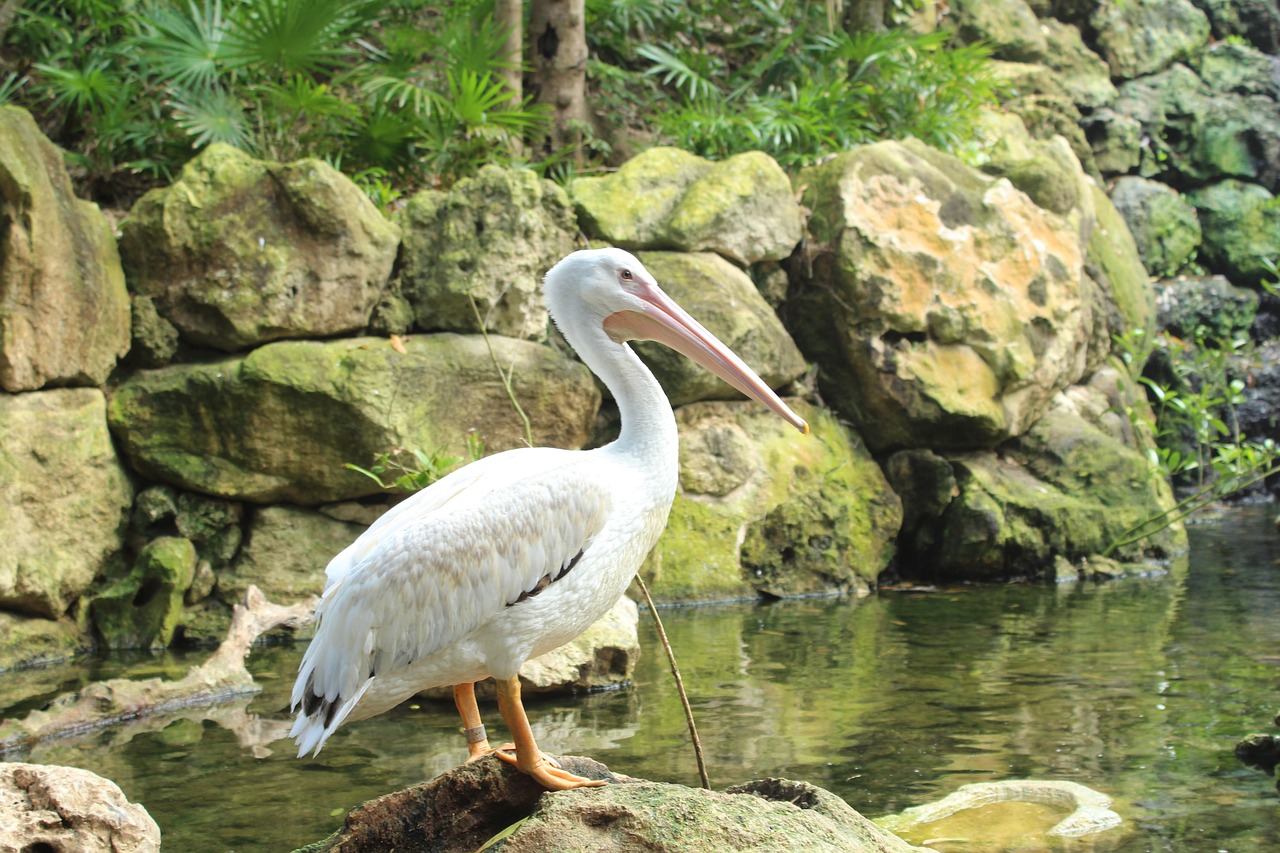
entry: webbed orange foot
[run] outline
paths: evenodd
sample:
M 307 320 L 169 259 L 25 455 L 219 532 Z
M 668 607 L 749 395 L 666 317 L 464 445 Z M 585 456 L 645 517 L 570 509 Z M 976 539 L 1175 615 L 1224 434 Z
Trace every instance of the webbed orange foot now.
M 508 746 L 494 751 L 495 756 L 530 776 L 541 785 L 549 790 L 570 790 L 583 787 L 598 787 L 606 785 L 606 781 L 588 779 L 568 772 L 560 768 L 557 762 L 539 752 L 533 760 L 528 760 L 526 755 L 518 752 L 512 746 L 508 752 Z

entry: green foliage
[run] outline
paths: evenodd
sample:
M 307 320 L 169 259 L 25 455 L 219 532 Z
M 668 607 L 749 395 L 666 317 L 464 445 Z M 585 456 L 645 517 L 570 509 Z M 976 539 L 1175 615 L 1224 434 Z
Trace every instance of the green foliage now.
M 437 452 L 428 453 L 420 449 L 410 449 L 397 447 L 379 454 L 367 469 L 348 462 L 343 467 L 360 473 L 375 481 L 382 489 L 410 493 L 426 488 L 457 467 L 463 462 L 462 458 Z M 469 461 L 476 461 L 484 455 L 486 445 L 475 432 L 468 432 L 466 439 Z
M 467 0 L 436 6 L 424 0 L 139 0 L 128 4 L 99 0 L 29 0 L 6 35 L 4 47 L 16 68 L 0 85 L 0 99 L 30 107 L 54 140 L 71 152 L 70 162 L 85 191 L 100 197 L 137 174 L 143 183 L 169 179 L 197 149 L 219 140 L 265 158 L 281 160 L 317 155 L 353 172 L 377 169 L 403 183 L 442 183 L 471 172 L 486 162 L 512 160 L 512 140 L 546 125 L 546 110 L 512 102 L 499 77 L 501 35 L 492 23 L 490 2 Z
M 588 67 L 595 85 L 605 97 L 629 105 L 625 89 L 659 85 L 675 107 L 653 112 L 636 103 L 637 116 L 652 124 L 666 142 L 715 159 L 750 149 L 762 149 L 786 166 L 803 165 L 839 150 L 870 141 L 913 136 L 941 149 L 962 153 L 978 110 L 997 101 L 999 86 L 987 65 L 988 51 L 982 46 L 949 47 L 947 33 L 916 34 L 906 30 L 849 34 L 830 24 L 823 4 L 755 0 L 745 9 L 739 4 L 717 3 L 701 5 L 695 13 L 684 3 L 655 4 L 637 0 L 620 4 L 592 0 L 586 5 L 599 59 Z
M 1140 375 L 1133 378 L 1145 387 L 1154 416 L 1155 447 L 1147 452 L 1154 469 L 1189 492 L 1172 510 L 1153 514 L 1128 532 L 1108 550 L 1135 542 L 1186 517 L 1207 505 L 1243 491 L 1280 472 L 1280 447 L 1270 438 L 1256 440 L 1241 433 L 1235 412 L 1245 401 L 1246 383 L 1239 373 L 1256 359 L 1254 345 L 1245 335 L 1228 341 L 1210 339 L 1201 327 L 1190 341 L 1159 333 L 1154 344 L 1165 366 L 1161 376 Z M 1140 330 L 1116 337 L 1116 352 L 1132 374 L 1149 348 Z M 1126 413 L 1139 430 L 1149 427 L 1146 410 L 1131 409 Z

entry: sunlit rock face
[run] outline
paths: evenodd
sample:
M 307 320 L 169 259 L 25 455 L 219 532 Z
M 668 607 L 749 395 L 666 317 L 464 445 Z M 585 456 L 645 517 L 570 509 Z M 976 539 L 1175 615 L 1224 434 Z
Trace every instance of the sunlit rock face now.
M 788 401 L 810 423 L 813 435 L 799 438 L 792 427 L 754 403 L 702 402 L 677 409 L 680 438 L 680 487 L 662 538 L 642 570 L 656 598 L 666 601 L 715 600 L 824 593 L 864 593 L 888 563 L 902 516 L 902 505 L 857 435 L 821 409 L 798 401 Z
M 824 399 L 853 421 L 874 451 L 911 447 L 956 448 L 990 446 L 1026 430 L 1046 409 L 1053 394 L 1080 378 L 1085 371 L 1094 330 L 1079 229 L 1067 219 L 1041 209 L 1007 180 L 992 178 L 915 141 L 880 143 L 859 148 L 801 174 L 805 202 L 813 211 L 810 273 L 787 307 L 787 320 L 803 352 L 818 363 Z
M 0 394 L 0 526 L 5 541 L 0 551 L 0 608 L 49 617 L 61 617 L 122 548 L 121 540 L 134 490 L 117 456 L 106 427 L 104 396 L 98 389 L 55 389 L 14 395 Z
M 189 343 L 230 352 L 281 338 L 324 337 L 362 331 L 387 285 L 399 244 L 399 227 L 385 219 L 355 184 L 323 161 L 310 159 L 284 164 L 257 160 L 227 145 L 213 144 L 185 166 L 178 182 L 149 192 L 138 201 L 123 224 L 120 248 L 132 292 L 152 299 L 157 311 Z
M 531 421 L 533 444 L 580 448 L 587 440 L 600 401 L 599 391 L 585 366 L 545 345 L 491 335 L 492 354 L 482 337 L 447 334 L 412 336 L 394 344 L 378 338 L 272 343 L 243 357 L 136 372 L 113 391 L 108 412 L 111 427 L 135 470 L 149 478 L 202 493 L 259 503 L 286 502 L 309 505 L 373 494 L 380 489 L 369 477 L 343 467 L 347 463 L 365 466 L 390 448 L 407 447 L 464 459 L 467 455 L 466 435 L 473 429 L 490 452 L 524 445 L 524 428 L 493 361 L 512 371 L 513 392 Z
M 143 806 L 130 802 L 114 782 L 80 768 L 19 763 L 0 763 L 0 849 L 31 851 L 131 851 L 135 853 L 160 853 L 161 830 Z
M 675 148 L 651 148 L 630 160 L 611 176 L 578 178 L 569 187 L 582 226 L 587 235 L 627 249 L 670 249 L 682 251 L 714 251 L 741 265 L 787 258 L 802 237 L 801 212 L 788 178 L 775 161 L 763 152 L 746 152 L 715 163 Z
M 573 250 L 577 227 L 566 191 L 528 169 L 505 169 L 489 164 L 473 177 L 461 180 L 448 191 L 426 190 L 412 196 L 399 219 L 404 229 L 400 290 L 412 308 L 418 329 L 475 332 L 483 327 L 488 331 L 519 338 L 544 339 L 548 318 L 541 291 L 542 278 L 553 265 Z
M 0 372 L 0 389 L 11 392 L 35 390 L 50 384 L 100 386 L 129 347 L 130 307 L 120 260 L 109 222 L 96 205 L 76 198 L 59 149 L 42 134 L 29 113 L 17 107 L 0 107 Z

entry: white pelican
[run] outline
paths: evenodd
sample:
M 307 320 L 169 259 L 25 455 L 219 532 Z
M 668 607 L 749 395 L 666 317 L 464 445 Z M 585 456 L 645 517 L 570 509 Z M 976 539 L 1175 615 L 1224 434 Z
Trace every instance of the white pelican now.
M 481 459 L 449 475 L 394 507 L 328 564 L 326 589 L 316 611 L 317 631 L 302 660 L 291 701 L 298 714 L 291 731 L 301 755 L 317 752 L 340 724 L 374 716 L 427 688 L 451 685 L 463 721 L 470 761 L 493 752 L 552 790 L 602 784 L 565 772 L 538 750 L 522 705 L 518 672 L 525 661 L 573 640 L 618 601 L 664 527 L 678 482 L 677 426 L 669 403 L 653 375 L 625 342 L 634 339 L 655 340 L 675 348 L 807 433 L 808 425 L 729 349 L 662 292 L 635 256 L 616 248 L 574 252 L 546 275 L 544 290 L 549 313 L 569 343 L 611 391 L 621 412 L 621 436 L 608 446 L 588 451 L 524 447 Z M 490 749 L 474 696 L 473 683 L 490 676 L 497 682 L 499 708 L 514 744 Z

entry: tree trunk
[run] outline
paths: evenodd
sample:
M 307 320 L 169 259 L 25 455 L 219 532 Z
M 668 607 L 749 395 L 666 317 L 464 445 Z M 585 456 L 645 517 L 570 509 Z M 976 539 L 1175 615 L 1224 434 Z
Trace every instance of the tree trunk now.
M 500 72 L 500 76 L 510 92 L 510 109 L 519 110 L 523 103 L 523 75 L 524 67 L 522 50 L 523 40 L 523 0 L 494 0 L 494 14 L 495 24 L 504 35 L 500 58 L 504 65 Z M 512 133 L 509 138 L 508 147 L 512 154 L 519 156 L 523 149 L 523 141 L 520 134 Z
M 581 143 L 584 131 L 589 126 L 591 118 L 586 104 L 585 89 L 586 63 L 588 54 L 585 33 L 585 0 L 532 0 L 530 11 L 530 33 L 531 81 L 537 101 L 548 105 L 553 110 L 553 124 L 550 135 L 544 142 L 542 153 L 547 154 L 569 145 L 575 146 L 575 162 L 580 166 L 583 161 Z
M 844 26 L 847 32 L 851 34 L 862 32 L 882 32 L 886 30 L 884 0 L 848 0 L 844 7 Z
M 497 26 L 504 34 L 501 59 L 506 65 L 501 72 L 501 78 L 511 91 L 511 103 L 513 110 L 521 105 L 523 98 L 523 60 L 522 53 L 523 31 L 523 0 L 494 0 L 494 18 Z

